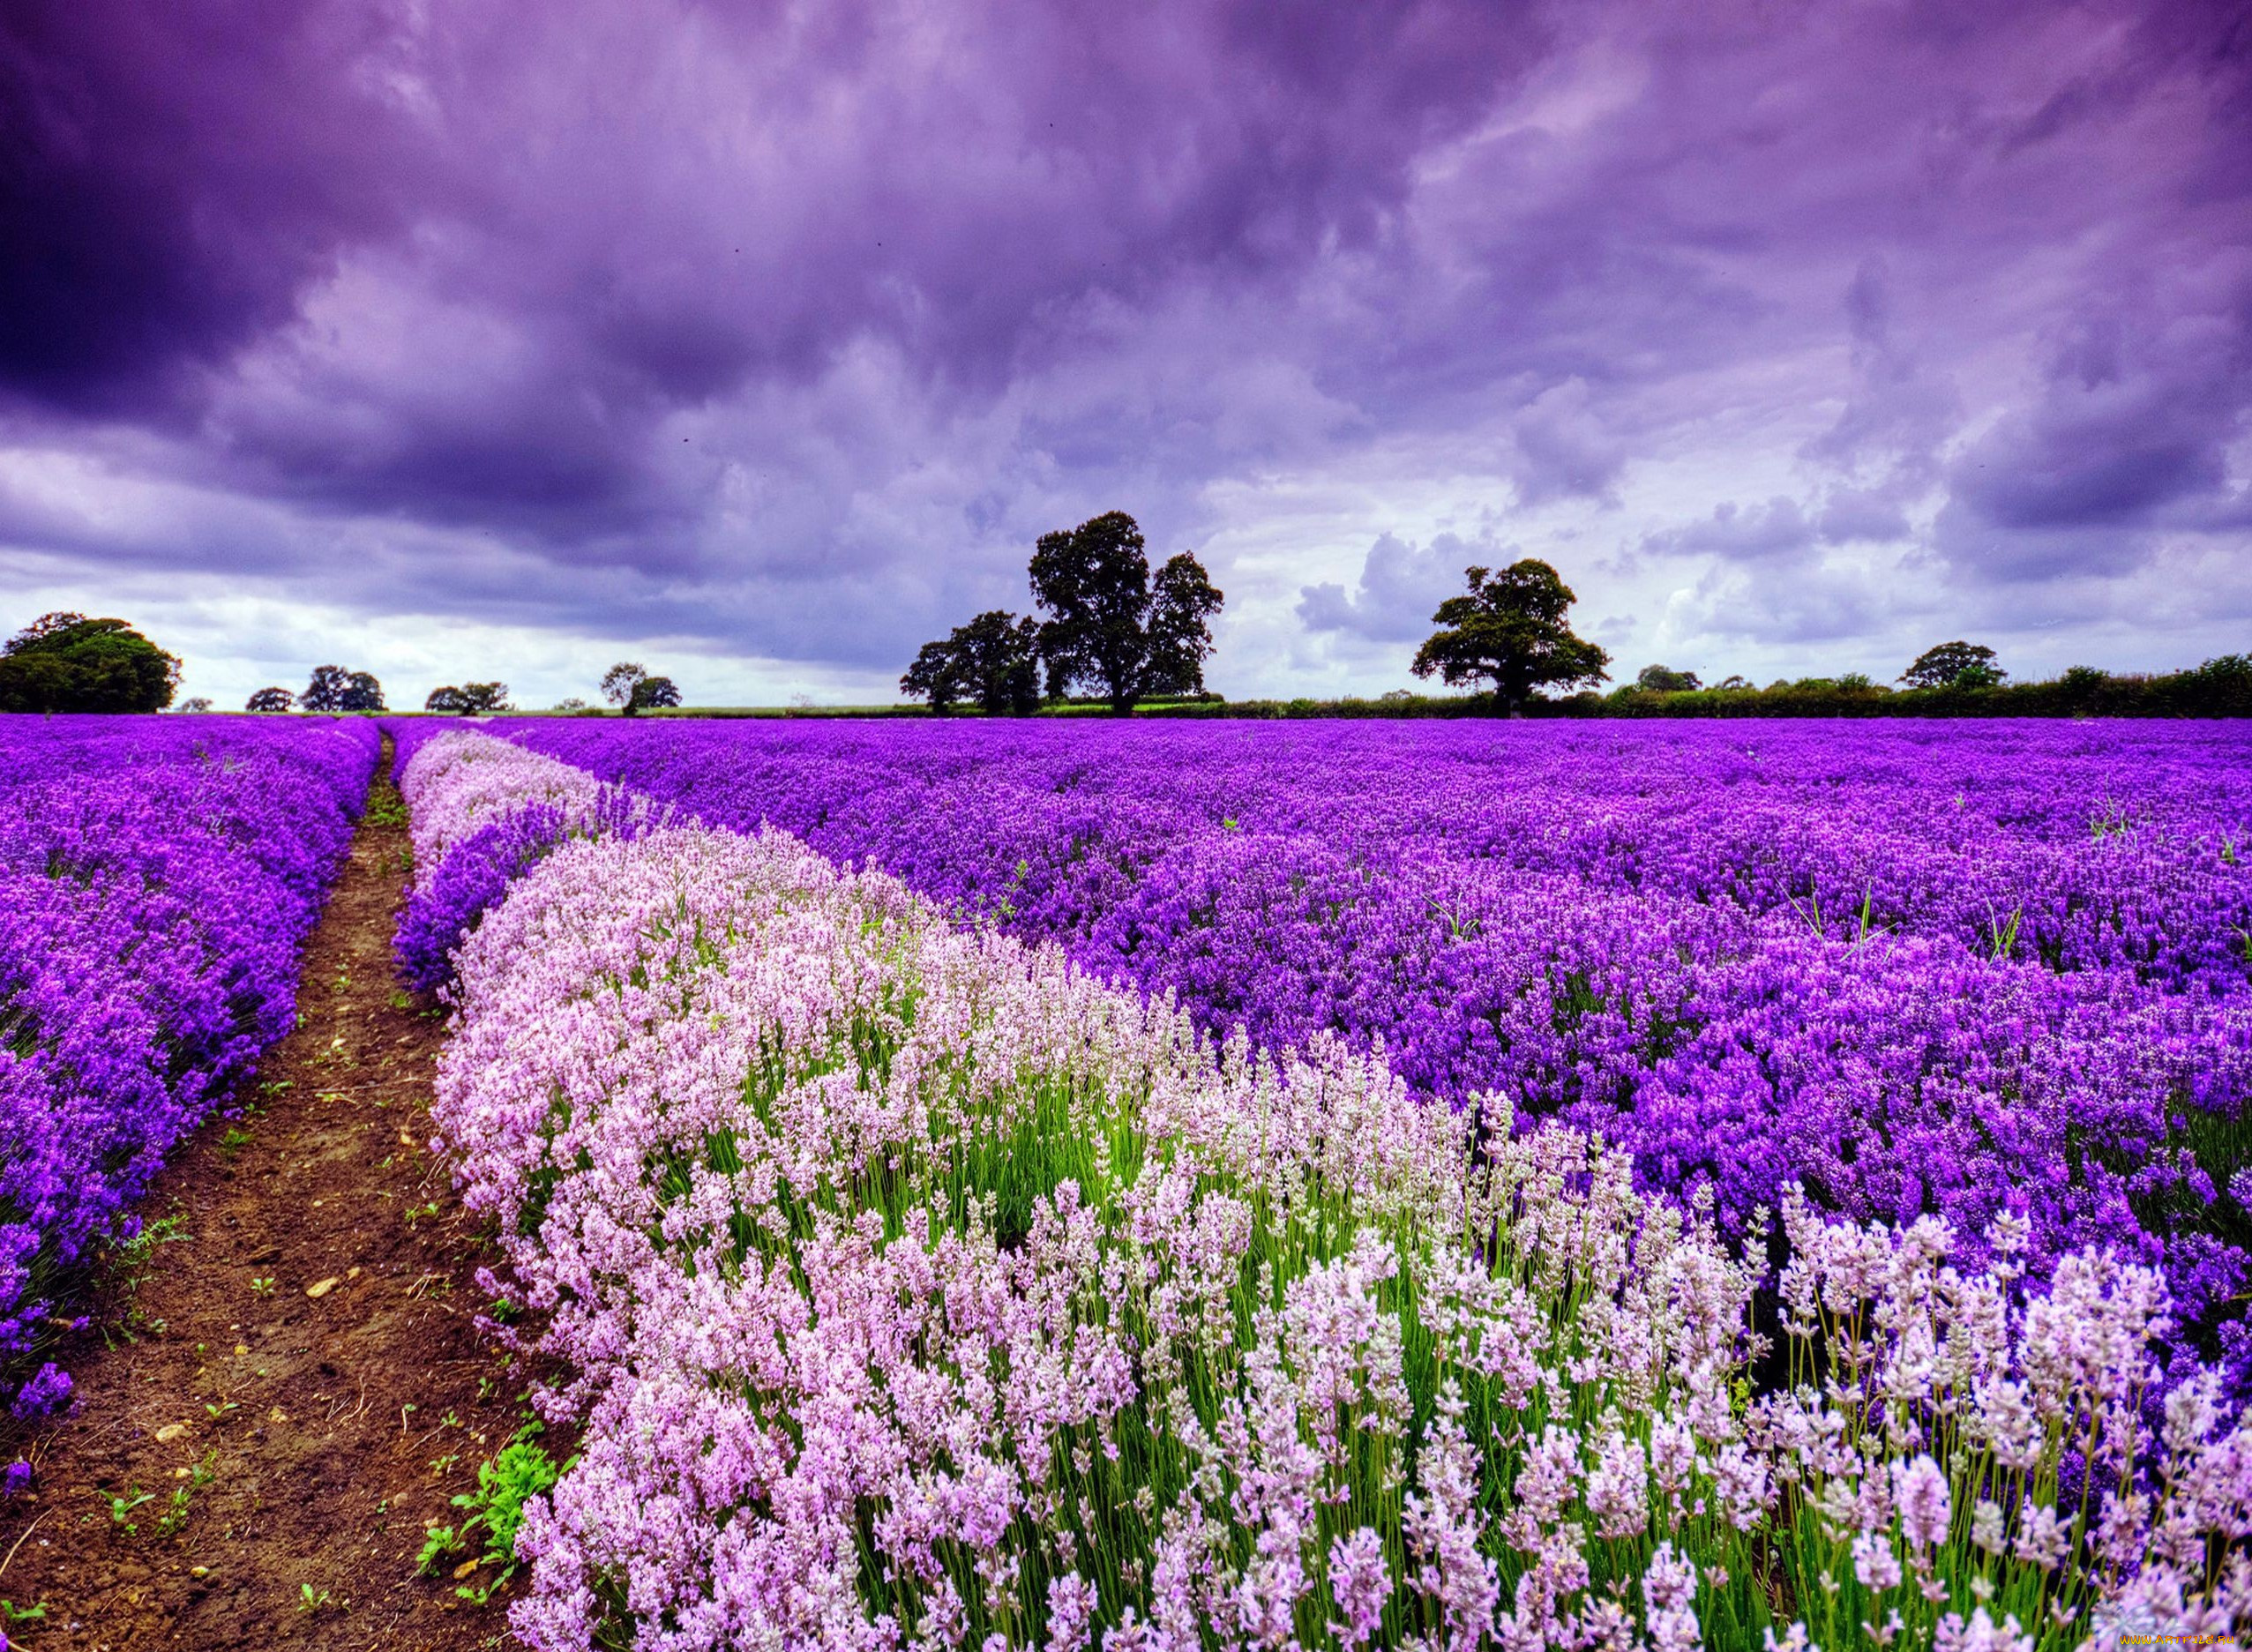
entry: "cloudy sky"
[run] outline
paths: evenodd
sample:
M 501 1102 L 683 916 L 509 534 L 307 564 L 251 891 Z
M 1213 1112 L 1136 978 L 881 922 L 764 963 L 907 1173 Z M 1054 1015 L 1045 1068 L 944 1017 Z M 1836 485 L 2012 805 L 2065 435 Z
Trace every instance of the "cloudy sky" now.
M 1578 621 L 1628 672 L 1654 660 L 1717 675 L 1897 674 L 1923 645 L 1959 635 L 1994 643 L 2015 669 L 2164 668 L 2252 646 L 2252 32 L 2241 4 L 1590 0 L 1155 0 L 1124 7 L 1039 0 L 17 0 L 0 11 L 0 629 L 56 606 L 127 615 L 189 660 L 186 689 L 229 701 L 327 661 L 378 670 L 398 704 L 442 681 L 503 676 L 531 704 L 581 692 L 619 656 L 669 670 L 703 704 L 886 699 L 917 643 L 987 606 L 1026 607 L 1023 567 L 1036 534 L 1118 507 L 1141 519 L 1158 555 L 1193 549 L 1229 595 L 1211 682 L 1232 696 L 1399 687 L 1431 609 L 1470 563 L 1545 557 L 1579 593 Z

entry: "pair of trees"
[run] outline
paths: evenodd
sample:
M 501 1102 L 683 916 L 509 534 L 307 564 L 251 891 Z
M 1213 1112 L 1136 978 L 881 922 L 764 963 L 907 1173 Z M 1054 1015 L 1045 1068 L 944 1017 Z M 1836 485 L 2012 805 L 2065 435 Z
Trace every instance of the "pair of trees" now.
M 1078 687 L 1093 687 L 1121 715 L 1142 699 L 1203 692 L 1203 665 L 1213 647 L 1209 624 L 1225 600 L 1193 554 L 1178 552 L 1151 574 L 1144 536 L 1131 515 L 1116 511 L 1039 537 L 1028 571 L 1038 618 L 991 609 L 922 649 L 901 681 L 902 692 L 943 712 L 958 699 L 974 699 L 989 714 L 1032 712 L 1042 696 L 1062 699 Z
M 173 702 L 182 663 L 120 618 L 90 618 L 76 612 L 53 612 L 41 617 L 0 647 L 0 711 L 49 713 L 154 713 Z
M 644 709 L 679 706 L 682 703 L 681 694 L 670 677 L 651 674 L 639 662 L 619 662 L 610 669 L 602 679 L 601 692 L 605 699 L 617 706 L 629 717 Z
M 472 683 L 459 685 L 444 685 L 433 690 L 426 699 L 423 710 L 432 713 L 450 713 L 468 716 L 512 709 L 507 684 L 498 682 Z

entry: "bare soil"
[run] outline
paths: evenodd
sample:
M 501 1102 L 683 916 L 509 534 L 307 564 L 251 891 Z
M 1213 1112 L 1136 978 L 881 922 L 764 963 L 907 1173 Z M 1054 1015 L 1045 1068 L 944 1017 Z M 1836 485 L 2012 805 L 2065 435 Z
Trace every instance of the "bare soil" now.
M 28 1426 L 0 1418 L 0 1463 L 27 1456 L 37 1471 L 33 1494 L 0 1505 L 0 1598 L 46 1614 L 0 1626 L 26 1652 L 138 1652 L 141 1648 L 309 1648 L 430 1652 L 514 1645 L 503 1617 L 507 1590 L 480 1608 L 457 1596 L 490 1574 L 416 1575 L 425 1526 L 459 1521 L 450 1500 L 520 1425 L 527 1372 L 477 1328 L 476 1269 L 490 1250 L 429 1151 L 430 1083 L 443 1035 L 438 1014 L 396 990 L 389 951 L 408 843 L 395 792 L 384 777 L 303 961 L 298 1028 L 268 1055 L 235 1119 L 214 1118 L 179 1152 L 143 1207 L 155 1235 L 123 1261 L 101 1301 L 98 1328 L 78 1334 L 58 1356 L 79 1384 L 74 1413 Z

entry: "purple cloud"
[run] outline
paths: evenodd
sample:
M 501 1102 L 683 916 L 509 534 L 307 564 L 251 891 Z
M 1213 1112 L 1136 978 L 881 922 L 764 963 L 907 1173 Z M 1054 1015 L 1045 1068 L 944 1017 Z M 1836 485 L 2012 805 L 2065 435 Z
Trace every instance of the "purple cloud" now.
M 1425 548 L 1388 534 L 1379 538 L 1367 551 L 1356 588 L 1349 594 L 1341 584 L 1328 581 L 1302 587 L 1295 611 L 1309 632 L 1335 632 L 1363 644 L 1417 642 L 1430 633 L 1433 613 L 1440 602 L 1463 587 L 1465 570 L 1471 565 L 1502 566 L 1516 558 L 1515 549 L 1441 533 Z

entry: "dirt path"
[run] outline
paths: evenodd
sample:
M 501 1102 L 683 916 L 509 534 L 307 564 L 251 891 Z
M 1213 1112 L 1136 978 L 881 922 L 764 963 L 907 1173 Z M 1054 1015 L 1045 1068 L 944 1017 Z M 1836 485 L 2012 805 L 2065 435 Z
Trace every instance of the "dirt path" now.
M 233 1122 L 213 1119 L 178 1155 L 143 1207 L 156 1233 L 109 1289 L 103 1334 L 86 1334 L 62 1355 L 81 1396 L 74 1417 L 31 1427 L 0 1419 L 0 1464 L 27 1454 L 37 1469 L 34 1498 L 0 1505 L 0 1598 L 46 1616 L 0 1624 L 28 1652 L 116 1652 L 160 1648 L 462 1648 L 509 1646 L 500 1596 L 483 1609 L 457 1599 L 455 1578 L 415 1574 L 425 1525 L 459 1519 L 449 1500 L 519 1426 L 526 1376 L 474 1328 L 483 1242 L 428 1153 L 430 1081 L 442 1036 L 439 1024 L 394 990 L 389 946 L 408 840 L 395 791 L 382 781 L 304 961 L 299 1028 L 269 1055 L 247 1095 L 259 1110 Z

